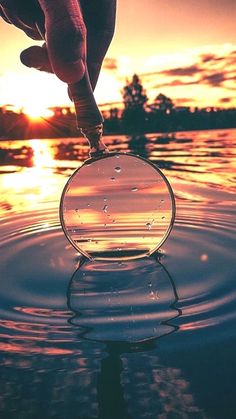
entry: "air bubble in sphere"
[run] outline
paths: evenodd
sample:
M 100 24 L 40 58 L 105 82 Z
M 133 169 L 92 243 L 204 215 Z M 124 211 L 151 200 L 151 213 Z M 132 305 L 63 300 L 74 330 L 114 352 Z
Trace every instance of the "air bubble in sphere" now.
M 148 161 L 140 157 L 128 154 L 117 153 L 105 155 L 97 159 L 88 160 L 71 176 L 64 189 L 61 200 L 60 209 L 61 223 L 65 234 L 73 246 L 82 254 L 91 259 L 100 260 L 110 260 L 133 259 L 151 255 L 162 245 L 168 236 L 174 222 L 175 210 L 174 196 L 168 181 L 158 168 Z

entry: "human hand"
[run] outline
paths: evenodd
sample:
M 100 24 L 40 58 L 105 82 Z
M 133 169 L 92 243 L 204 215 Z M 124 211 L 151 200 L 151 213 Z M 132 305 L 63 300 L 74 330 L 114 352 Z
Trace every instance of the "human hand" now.
M 96 84 L 103 60 L 114 33 L 116 5 L 116 0 L 20 0 L 0 0 L 0 14 L 7 22 L 13 24 L 24 31 L 27 35 L 33 39 L 41 40 L 45 38 L 45 43 L 42 47 L 38 46 L 33 46 L 25 50 L 21 54 L 21 60 L 26 66 L 36 68 L 42 71 L 53 72 L 63 81 L 70 85 L 76 83 L 83 78 L 87 67 L 90 80 L 93 90 Z

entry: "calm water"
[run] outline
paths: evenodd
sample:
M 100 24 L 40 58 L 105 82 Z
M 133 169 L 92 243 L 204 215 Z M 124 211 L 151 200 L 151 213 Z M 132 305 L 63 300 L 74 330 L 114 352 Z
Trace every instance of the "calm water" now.
M 83 261 L 66 239 L 59 224 L 58 209 L 61 192 L 68 178 L 87 157 L 88 149 L 83 140 L 72 139 L 0 141 L 1 224 L 0 323 L 0 418 L 12 419 L 52 418 L 61 419 L 160 419 L 211 418 L 228 419 L 236 417 L 235 387 L 236 366 L 235 357 L 236 333 L 235 230 L 236 130 L 179 133 L 166 136 L 155 134 L 137 138 L 121 136 L 106 137 L 106 142 L 110 150 L 129 151 L 148 158 L 162 169 L 174 189 L 177 207 L 177 218 L 171 235 L 155 257 L 119 262 Z

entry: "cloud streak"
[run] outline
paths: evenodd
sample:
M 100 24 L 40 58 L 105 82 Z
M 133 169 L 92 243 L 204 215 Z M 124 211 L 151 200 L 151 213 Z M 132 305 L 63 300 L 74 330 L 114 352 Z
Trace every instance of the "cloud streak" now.
M 105 58 L 104 62 L 103 63 L 103 69 L 110 70 L 117 70 L 118 68 L 118 64 L 117 59 L 111 58 Z
M 194 76 L 197 74 L 198 74 L 204 70 L 202 69 L 201 69 L 199 65 L 195 64 L 190 66 L 184 67 L 179 67 L 167 70 L 161 72 L 162 75 L 167 76 L 180 76 L 185 77 L 185 76 L 189 77 Z
M 181 65 L 173 66 L 156 71 L 144 73 L 141 77 L 149 86 L 153 90 L 164 91 L 169 96 L 179 98 L 183 102 L 193 102 L 194 92 L 197 92 L 199 101 L 205 96 L 205 102 L 208 98 L 208 93 L 215 105 L 218 100 L 218 104 L 234 104 L 236 107 L 236 102 L 233 96 L 236 88 L 236 51 L 235 48 L 228 51 L 224 51 L 220 50 L 218 53 L 214 52 L 200 51 L 192 57 L 192 62 L 189 60 L 188 66 L 185 59 L 185 65 Z M 181 91 L 186 97 L 182 98 L 177 95 Z M 190 93 L 187 101 L 186 94 Z

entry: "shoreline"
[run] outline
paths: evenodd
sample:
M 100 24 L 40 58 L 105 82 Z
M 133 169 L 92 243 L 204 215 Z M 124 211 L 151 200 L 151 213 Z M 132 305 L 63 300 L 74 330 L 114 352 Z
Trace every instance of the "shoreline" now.
M 191 132 L 208 131 L 217 131 L 236 130 L 236 127 L 225 127 L 221 128 L 210 128 L 188 129 L 168 131 L 161 131 L 155 132 L 149 131 L 151 132 L 133 133 L 133 134 L 125 132 L 117 132 L 105 133 L 102 137 L 120 136 L 135 137 L 139 137 L 153 135 L 157 135 L 166 136 L 175 134 Z M 43 137 L 36 136 L 32 137 L 24 137 L 20 138 L 4 137 L 5 138 L 0 137 L 0 142 L 3 141 L 16 141 L 33 140 L 37 139 L 38 140 L 46 140 L 50 139 L 51 140 L 56 139 L 54 140 L 65 139 L 76 139 L 80 138 L 84 139 L 84 137 L 83 136 L 79 134 L 78 136 L 59 136 L 55 137 L 51 136 Z

